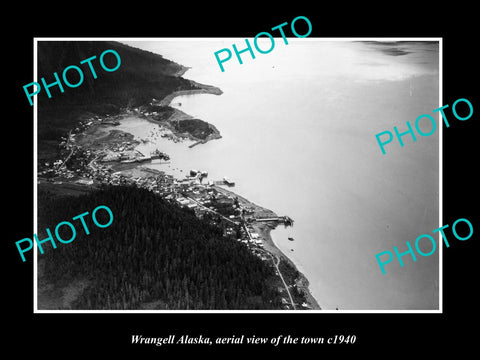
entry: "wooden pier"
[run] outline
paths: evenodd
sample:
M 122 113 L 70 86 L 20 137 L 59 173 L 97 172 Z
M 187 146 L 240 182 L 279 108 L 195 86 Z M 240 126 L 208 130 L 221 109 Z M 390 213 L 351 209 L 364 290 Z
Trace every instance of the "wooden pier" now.
M 287 226 L 293 226 L 294 220 L 288 216 L 279 216 L 281 217 L 262 218 L 256 218 L 255 221 L 260 222 L 264 222 L 273 221 L 282 223 Z

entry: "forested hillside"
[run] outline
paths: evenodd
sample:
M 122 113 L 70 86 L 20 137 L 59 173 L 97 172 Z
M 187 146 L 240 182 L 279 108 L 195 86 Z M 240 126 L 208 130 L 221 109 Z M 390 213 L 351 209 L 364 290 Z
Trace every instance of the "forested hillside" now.
M 58 155 L 58 145 L 61 136 L 66 136 L 71 129 L 77 127 L 80 118 L 94 115 L 117 114 L 125 109 L 138 107 L 149 103 L 153 98 L 162 99 L 176 90 L 190 90 L 199 88 L 196 84 L 179 76 L 186 68 L 157 54 L 138 49 L 113 41 L 38 41 L 38 83 L 43 76 L 47 84 L 55 83 L 54 72 L 61 78 L 65 68 L 72 65 L 79 66 L 84 74 L 84 81 L 77 88 L 70 88 L 63 84 L 64 92 L 62 93 L 57 85 L 50 87 L 51 99 L 43 88 L 35 97 L 38 102 L 38 151 L 39 159 L 53 161 Z M 108 49 L 116 51 L 121 59 L 121 66 L 114 72 L 107 72 L 101 66 L 99 60 L 101 54 Z M 94 79 L 88 65 L 79 63 L 93 56 L 97 56 L 92 62 L 98 78 Z M 71 83 L 79 81 L 75 76 L 75 71 L 71 71 Z M 116 65 L 112 55 L 110 67 Z
M 87 107 L 90 112 L 95 105 L 100 110 L 111 111 L 119 107 L 134 106 L 139 106 L 155 98 L 160 99 L 176 90 L 199 88 L 189 81 L 177 75 L 186 69 L 181 65 L 164 58 L 160 55 L 135 48 L 113 41 L 38 41 L 38 72 L 39 78 L 44 77 L 47 84 L 53 83 L 55 79 L 53 73 L 57 72 L 58 76 L 62 79 L 63 70 L 70 65 L 78 66 L 84 74 L 84 81 L 77 88 L 70 88 L 63 83 L 64 90 L 63 94 L 57 85 L 50 87 L 52 98 L 48 98 L 44 89 L 37 95 L 41 114 L 53 110 L 57 112 L 74 106 Z M 107 72 L 101 67 L 99 59 L 101 54 L 110 49 L 116 51 L 120 56 L 121 64 L 115 72 Z M 96 55 L 96 59 L 90 60 L 98 78 L 94 79 L 88 65 L 79 63 Z M 105 58 L 105 62 L 110 61 L 110 67 L 116 66 L 115 57 Z M 74 83 L 78 81 L 78 74 L 72 71 L 70 81 Z
M 39 238 L 44 239 L 46 235 L 43 229 L 49 227 L 52 233 L 57 223 L 68 220 L 75 224 L 78 237 L 70 244 L 59 244 L 57 249 L 47 248 L 41 257 L 46 260 L 44 274 L 49 281 L 60 286 L 79 279 L 89 280 L 89 285 L 73 305 L 76 309 L 138 309 L 148 304 L 158 309 L 280 309 L 280 299 L 276 290 L 272 286 L 273 269 L 248 251 L 240 242 L 223 238 L 221 230 L 199 219 L 190 211 L 169 203 L 147 190 L 134 187 L 111 186 L 76 197 L 55 197 L 43 191 L 39 192 Z M 114 217 L 112 225 L 104 229 L 95 226 L 89 215 L 84 218 L 90 231 L 90 235 L 85 235 L 80 220 L 72 222 L 71 218 L 87 211 L 92 212 L 98 205 L 106 205 L 112 210 Z M 106 223 L 101 218 L 99 213 L 99 223 Z M 70 234 L 63 236 L 68 240 Z

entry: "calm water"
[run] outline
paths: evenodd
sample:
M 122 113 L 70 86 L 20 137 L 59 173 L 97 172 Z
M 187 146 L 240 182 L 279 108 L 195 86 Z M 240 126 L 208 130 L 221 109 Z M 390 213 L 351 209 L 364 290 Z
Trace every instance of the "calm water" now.
M 418 257 L 417 263 L 405 258 L 406 267 L 401 268 L 397 262 L 386 266 L 387 275 L 382 275 L 374 255 L 397 246 L 406 250 L 405 242 L 438 227 L 439 168 L 438 131 L 430 137 L 418 137 L 416 144 L 407 138 L 405 148 L 393 143 L 387 147 L 387 155 L 382 155 L 373 135 L 396 126 L 405 130 L 405 120 L 413 122 L 419 114 L 429 113 L 440 105 L 438 93 L 438 44 L 405 42 L 400 44 L 292 39 L 286 47 L 280 39 L 272 52 L 252 60 L 244 55 L 244 65 L 239 65 L 235 60 L 225 63 L 225 73 L 221 72 L 212 53 L 234 43 L 241 44 L 241 39 L 190 41 L 174 39 L 169 41 L 125 42 L 130 45 L 151 51 L 191 68 L 183 77 L 220 87 L 224 92 L 221 96 L 201 94 L 174 98 L 172 105 L 217 127 L 224 138 L 190 149 L 187 142 L 175 144 L 158 137 L 144 147 L 158 148 L 169 153 L 173 164 L 151 166 L 181 176 L 191 169 L 206 170 L 213 181 L 227 176 L 236 182 L 235 191 L 256 203 L 295 220 L 293 229 L 280 227 L 271 233 L 275 242 L 297 265 L 310 281 L 310 289 L 323 309 L 438 309 L 438 251 L 428 258 Z M 156 130 L 156 126 L 132 117 L 121 126 L 143 138 Z M 428 124 L 422 124 L 425 133 L 429 130 Z M 295 237 L 295 242 L 288 241 L 287 236 Z

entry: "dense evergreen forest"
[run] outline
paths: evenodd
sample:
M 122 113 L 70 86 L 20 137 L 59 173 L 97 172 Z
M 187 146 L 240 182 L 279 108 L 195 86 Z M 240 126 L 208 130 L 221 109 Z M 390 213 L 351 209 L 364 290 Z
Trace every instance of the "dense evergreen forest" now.
M 89 285 L 72 305 L 77 309 L 139 309 L 147 305 L 158 309 L 281 309 L 280 298 L 275 288 L 271 285 L 274 272 L 271 267 L 249 252 L 241 243 L 223 237 L 220 229 L 196 217 L 192 211 L 181 208 L 144 189 L 122 186 L 105 186 L 100 189 L 76 197 L 70 196 L 57 197 L 44 191 L 39 191 L 39 240 L 46 237 L 45 228 L 50 228 L 53 235 L 56 224 L 62 221 L 69 221 L 76 226 L 77 238 L 70 244 L 57 243 L 57 250 L 45 244 L 45 255 L 40 255 L 45 261 L 44 277 L 61 288 L 75 280 L 88 279 Z M 92 210 L 101 205 L 106 205 L 112 210 L 114 217 L 113 223 L 105 229 L 96 227 L 91 218 Z M 72 218 L 87 211 L 89 215 L 84 218 L 91 235 L 85 235 L 81 222 Z M 99 210 L 97 220 L 104 225 L 108 220 L 108 215 Z M 67 240 L 71 236 L 67 226 L 67 230 L 61 236 Z
M 77 88 L 70 88 L 62 82 L 64 89 L 63 94 L 57 85 L 50 87 L 52 97 L 48 98 L 44 89 L 38 94 L 40 115 L 69 111 L 74 105 L 78 111 L 86 107 L 88 111 L 111 112 L 120 107 L 128 106 L 132 107 L 139 106 L 148 102 L 153 98 L 161 99 L 176 90 L 198 89 L 198 87 L 188 80 L 178 76 L 185 68 L 181 65 L 164 58 L 157 54 L 135 48 L 113 41 L 38 41 L 38 70 L 39 78 L 44 77 L 47 84 L 53 83 L 56 79 L 52 73 L 56 72 L 61 80 L 64 69 L 69 66 L 74 65 L 80 68 L 84 74 L 84 81 Z M 108 49 L 114 50 L 119 54 L 121 61 L 120 67 L 115 72 L 107 72 L 101 67 L 99 59 L 101 54 Z M 96 55 L 92 61 L 92 65 L 97 76 L 95 80 L 88 65 L 79 62 Z M 113 67 L 118 63 L 114 56 L 105 58 L 105 63 L 112 62 L 108 66 Z M 77 73 L 69 74 L 72 83 L 80 81 Z
M 44 161 L 53 161 L 58 155 L 58 143 L 61 136 L 65 136 L 82 118 L 94 115 L 117 114 L 126 108 L 133 108 L 147 104 L 154 98 L 161 99 L 175 91 L 199 89 L 197 85 L 179 75 L 185 68 L 181 65 L 164 58 L 160 55 L 138 49 L 113 41 L 38 41 L 38 82 L 43 76 L 47 84 L 55 82 L 54 72 L 62 79 L 64 69 L 72 65 L 78 66 L 84 74 L 84 81 L 77 88 L 70 88 L 63 83 L 64 93 L 56 84 L 50 88 L 51 98 L 47 97 L 47 93 L 43 88 L 36 97 L 38 102 L 38 157 Z M 115 50 L 121 58 L 121 66 L 115 72 L 107 72 L 100 66 L 99 57 L 107 49 Z M 97 76 L 94 80 L 88 65 L 79 62 L 96 55 L 92 63 Z M 74 71 L 69 74 L 71 83 L 79 82 Z M 106 65 L 110 67 L 117 65 L 114 57 L 105 57 L 105 63 L 109 59 L 113 63 Z M 30 93 L 34 90 L 29 88 Z

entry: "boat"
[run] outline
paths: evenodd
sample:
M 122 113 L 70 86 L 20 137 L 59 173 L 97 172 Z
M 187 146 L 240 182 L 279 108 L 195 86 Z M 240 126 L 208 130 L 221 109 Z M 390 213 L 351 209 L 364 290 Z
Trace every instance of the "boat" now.
M 294 241 L 294 238 L 292 237 L 288 237 L 288 240 L 293 241 Z

